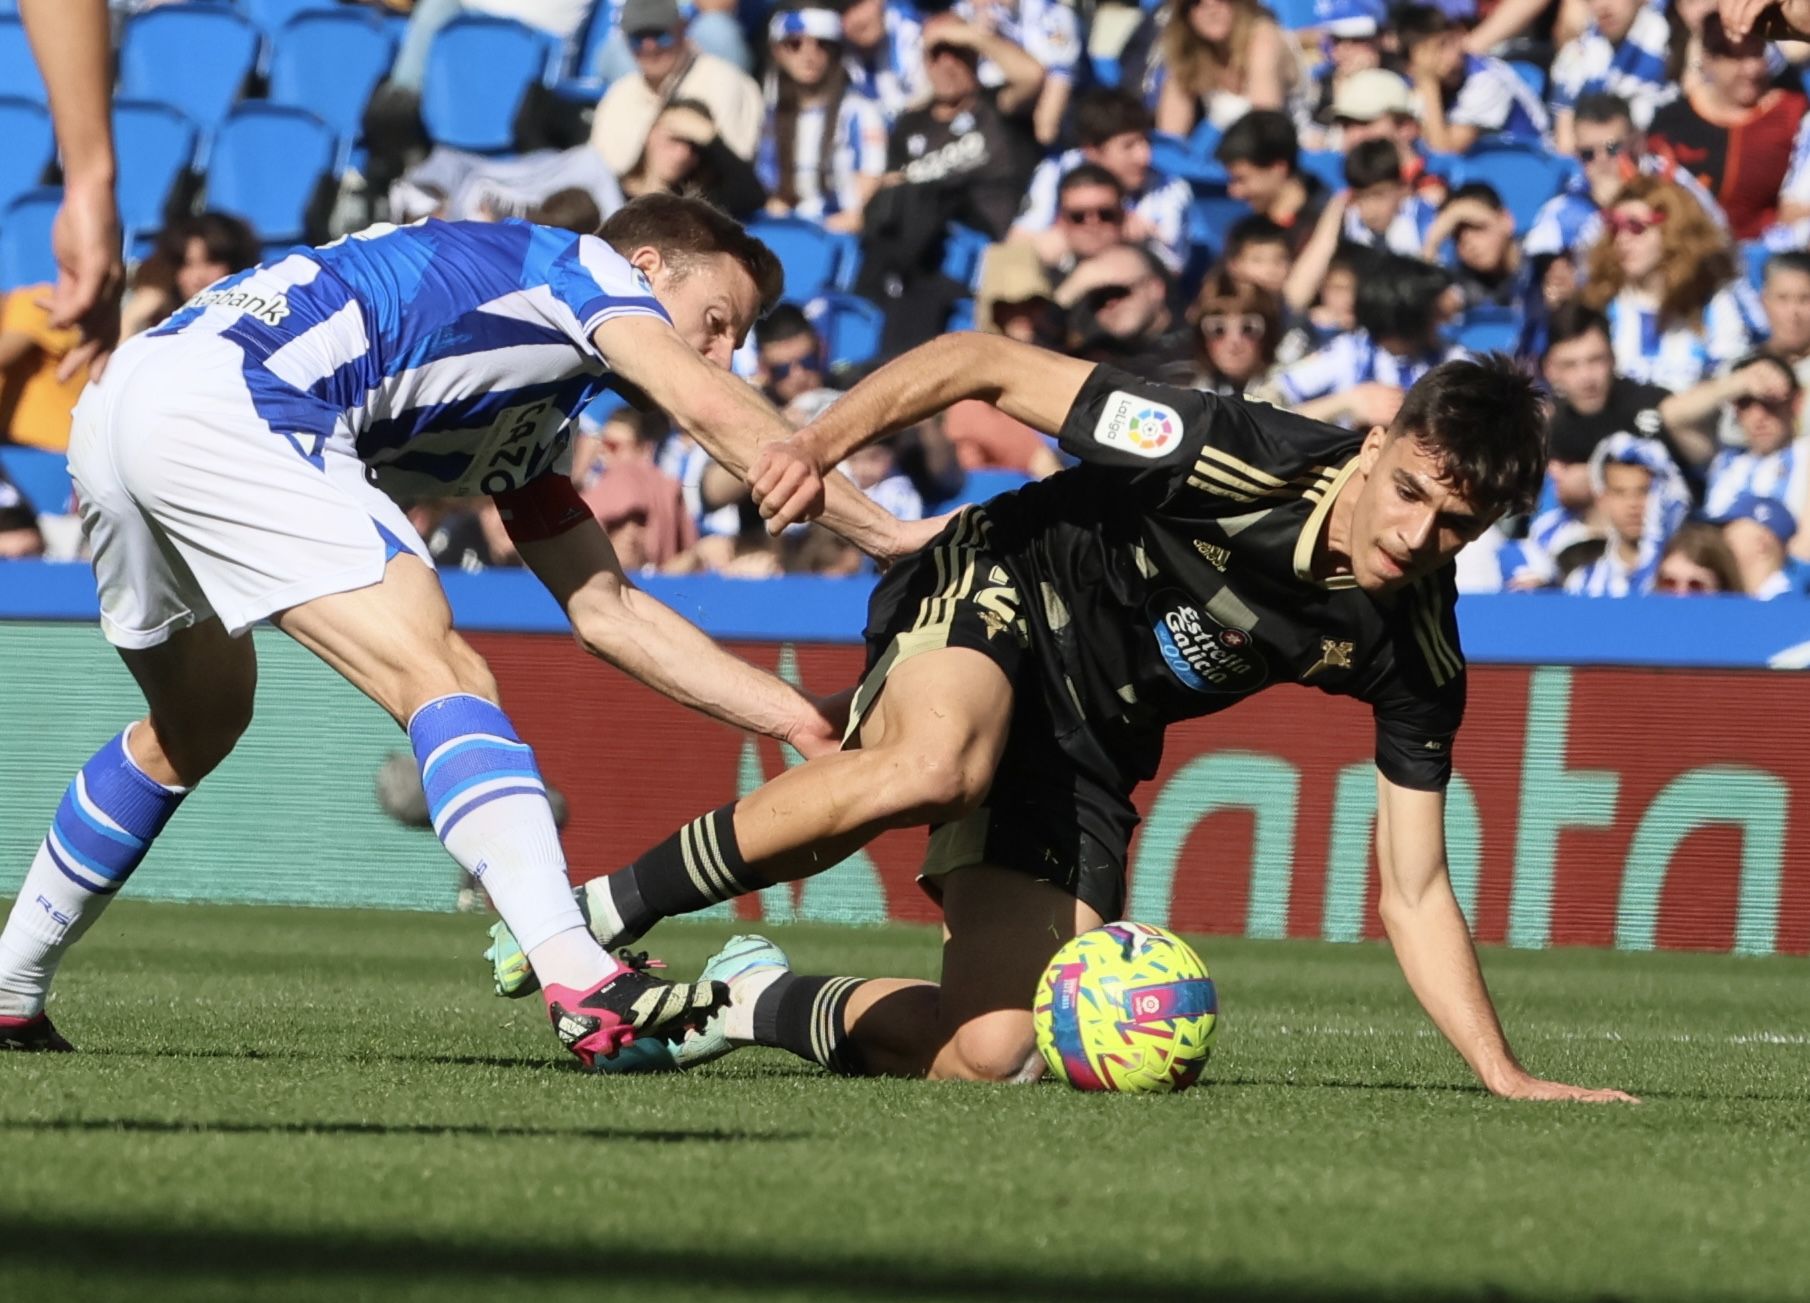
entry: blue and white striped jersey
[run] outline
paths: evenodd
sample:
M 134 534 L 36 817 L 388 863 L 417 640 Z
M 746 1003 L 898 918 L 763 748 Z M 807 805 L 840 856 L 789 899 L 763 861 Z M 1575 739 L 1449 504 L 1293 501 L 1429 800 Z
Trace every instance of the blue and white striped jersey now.
M 929 87 L 923 52 L 922 22 L 914 8 L 896 1 L 885 5 L 884 35 L 877 49 L 869 53 L 849 47 L 844 62 L 853 88 L 878 104 L 889 127 L 905 110 L 929 97 Z
M 1678 95 L 1678 86 L 1666 75 L 1670 28 L 1662 7 L 1650 4 L 1639 12 L 1624 39 L 1612 44 L 1594 23 L 1560 50 L 1552 65 L 1549 99 L 1554 110 L 1569 111 L 1585 92 L 1607 91 L 1628 101 L 1636 127 L 1646 130 L 1656 109 Z
M 1640 304 L 1626 289 L 1605 306 L 1617 374 L 1676 392 L 1692 387 L 1747 353 L 1767 332 L 1764 313 L 1751 287 L 1739 280 L 1723 288 L 1710 300 L 1699 323 L 1662 325 L 1658 311 Z
M 1704 508 L 1705 515 L 1712 518 L 1720 517 L 1729 511 L 1738 497 L 1747 494 L 1779 501 L 1795 516 L 1802 515 L 1810 485 L 1810 438 L 1801 437 L 1770 454 L 1759 454 L 1746 449 L 1729 448 L 1718 452 L 1709 469 Z
M 317 462 L 329 441 L 341 442 L 370 466 L 383 489 L 401 498 L 509 492 L 543 473 L 565 449 L 573 416 L 612 383 L 609 364 L 591 339 L 597 326 L 621 316 L 648 316 L 671 322 L 644 277 L 600 239 L 514 220 L 492 223 L 428 221 L 410 227 L 376 226 L 318 249 L 297 248 L 272 263 L 224 278 L 191 300 L 154 334 L 216 336 L 241 348 L 245 381 L 258 414 L 304 456 Z
M 1468 356 L 1461 348 L 1441 348 L 1425 356 L 1401 357 L 1379 347 L 1365 330 L 1359 329 L 1337 335 L 1329 345 L 1279 372 L 1271 385 L 1282 405 L 1292 407 L 1373 381 L 1406 390 L 1441 362 Z
M 964 20 L 989 25 L 1000 36 L 1017 45 L 1044 66 L 1047 76 L 1065 80 L 1072 79 L 1083 51 L 1076 11 L 1062 0 L 958 0 L 952 10 Z M 984 86 L 1002 85 L 1004 76 L 990 61 L 982 62 L 981 77 Z
M 822 141 L 828 112 L 822 107 L 800 108 L 794 124 L 793 183 L 797 199 L 793 214 L 816 221 L 840 212 L 858 210 L 863 206 L 857 185 L 859 177 L 877 178 L 885 172 L 887 131 L 881 111 L 873 101 L 851 90 L 843 95 L 838 106 L 828 170 L 828 192 L 823 188 Z M 759 181 L 771 192 L 778 191 L 780 179 L 774 112 L 770 107 L 766 127 L 754 162 Z
M 1422 257 L 1425 241 L 1438 215 L 1438 208 L 1411 193 L 1401 203 L 1388 225 L 1380 235 L 1364 223 L 1355 204 L 1346 208 L 1342 233 L 1347 241 L 1366 248 L 1381 247 L 1402 255 L 1418 258 Z
M 1549 116 L 1545 107 L 1529 85 L 1505 62 L 1497 58 L 1466 55 L 1464 61 L 1464 79 L 1447 116 L 1450 124 L 1472 127 L 1487 135 L 1494 135 L 1533 145 L 1548 144 Z
M 1127 207 L 1145 220 L 1155 232 L 1155 250 L 1174 271 L 1179 271 L 1188 254 L 1186 219 L 1195 193 L 1187 180 L 1165 178 L 1152 169 L 1143 189 L 1127 197 Z M 1025 200 L 1013 229 L 1032 233 L 1047 230 L 1056 222 L 1061 178 L 1088 160 L 1080 149 L 1072 149 L 1040 163 L 1032 175 Z

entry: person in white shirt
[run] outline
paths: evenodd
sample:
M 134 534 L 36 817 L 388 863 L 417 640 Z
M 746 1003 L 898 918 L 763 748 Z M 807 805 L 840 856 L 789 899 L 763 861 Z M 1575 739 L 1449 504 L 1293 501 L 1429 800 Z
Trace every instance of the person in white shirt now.
M 886 125 L 878 105 L 852 88 L 842 57 L 841 15 L 828 8 L 807 7 L 776 12 L 769 23 L 769 43 L 772 59 L 769 121 L 757 159 L 757 172 L 770 193 L 767 212 L 816 220 L 831 230 L 859 232 L 864 208 L 879 186 L 885 169 Z

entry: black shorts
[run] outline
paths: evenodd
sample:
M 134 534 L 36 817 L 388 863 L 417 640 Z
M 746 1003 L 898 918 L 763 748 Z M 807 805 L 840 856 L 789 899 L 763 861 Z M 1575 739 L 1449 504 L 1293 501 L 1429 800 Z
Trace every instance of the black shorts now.
M 1123 914 L 1128 844 L 1139 817 L 1129 799 L 1131 787 L 1105 759 L 1092 741 L 1059 667 L 1039 651 L 1037 629 L 1025 616 L 1025 594 L 1045 600 L 1007 558 L 989 549 L 990 524 L 983 510 L 964 511 L 927 549 L 895 565 L 881 580 L 870 600 L 866 639 L 867 667 L 850 715 L 850 735 L 880 694 L 891 668 L 919 654 L 951 647 L 964 647 L 993 659 L 1014 687 L 1014 708 L 1007 744 L 984 805 L 967 819 L 933 828 L 920 881 L 932 895 L 940 896 L 939 878 L 960 868 L 983 863 L 1017 871 L 1062 888 L 1112 922 Z

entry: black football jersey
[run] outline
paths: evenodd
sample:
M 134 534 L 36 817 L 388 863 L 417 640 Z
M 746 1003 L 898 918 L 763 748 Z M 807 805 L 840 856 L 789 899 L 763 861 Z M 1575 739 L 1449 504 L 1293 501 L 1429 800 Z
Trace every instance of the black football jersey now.
M 1371 703 L 1376 721 L 1376 764 L 1397 785 L 1437 791 L 1450 780 L 1452 742 L 1465 708 L 1466 675 L 1456 624 L 1454 571 L 1450 565 L 1379 601 L 1359 589 L 1350 575 L 1318 580 L 1310 571 L 1334 498 L 1356 470 L 1361 435 L 1258 403 L 1156 384 L 1103 365 L 1086 381 L 1058 437 L 1083 464 L 987 504 L 988 549 L 1016 574 L 1027 637 L 1060 733 L 1085 734 L 1093 757 L 1110 760 L 1128 785 L 1154 775 L 1166 725 L 1228 708 L 1246 696 L 1279 683 L 1301 683 Z M 1080 736 L 1061 739 L 1073 751 Z

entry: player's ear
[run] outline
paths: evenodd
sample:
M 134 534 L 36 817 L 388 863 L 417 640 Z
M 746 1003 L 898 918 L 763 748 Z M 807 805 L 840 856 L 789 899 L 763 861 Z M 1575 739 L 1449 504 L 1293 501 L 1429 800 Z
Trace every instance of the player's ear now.
M 652 282 L 657 279 L 659 274 L 665 269 L 666 265 L 659 249 L 653 246 L 641 246 L 631 251 L 626 260 Z
M 1373 425 L 1367 434 L 1360 448 L 1359 469 L 1367 475 L 1373 471 L 1386 445 L 1389 435 L 1388 427 L 1380 425 Z

